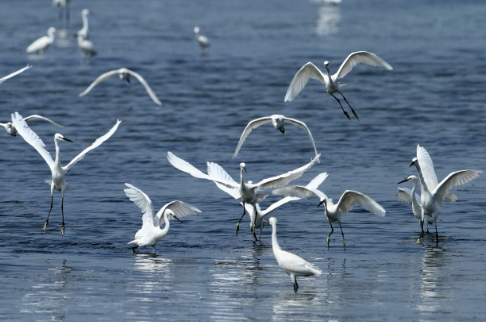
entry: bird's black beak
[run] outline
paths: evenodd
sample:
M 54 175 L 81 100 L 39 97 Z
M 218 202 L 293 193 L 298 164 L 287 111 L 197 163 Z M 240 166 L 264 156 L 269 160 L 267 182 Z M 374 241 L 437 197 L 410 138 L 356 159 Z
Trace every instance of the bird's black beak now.
M 400 184 L 408 181 L 408 179 L 406 179 L 404 180 L 397 183 Z
M 317 207 L 320 207 L 324 202 L 325 201 L 321 201 L 318 205 Z
M 243 169 L 245 172 L 246 173 L 247 173 L 246 168 L 243 168 Z
M 174 216 L 172 217 L 174 218 L 181 223 L 183 222 L 178 218 L 179 217 Z
M 280 132 L 284 134 L 285 133 L 285 129 L 283 128 L 279 130 L 282 131 Z
M 413 161 L 410 165 L 409 167 L 413 166 L 416 162 L 417 161 Z
M 73 142 L 73 141 L 64 137 L 63 138 L 64 141 Z

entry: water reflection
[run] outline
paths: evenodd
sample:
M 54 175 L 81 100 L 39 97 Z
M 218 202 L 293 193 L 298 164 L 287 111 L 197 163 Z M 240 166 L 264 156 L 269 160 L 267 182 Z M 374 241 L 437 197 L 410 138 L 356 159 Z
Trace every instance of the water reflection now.
M 340 13 L 340 7 L 335 5 L 326 5 L 319 8 L 318 18 L 316 27 L 316 31 L 317 35 L 322 36 L 329 36 L 335 34 L 339 31 Z
M 298 293 L 294 293 L 290 287 L 288 292 L 282 292 L 274 299 L 276 302 L 273 306 L 273 310 L 272 321 L 279 321 L 287 319 L 289 316 L 289 314 L 294 314 L 297 312 L 302 312 L 318 310 L 322 307 L 323 304 L 321 300 L 323 297 L 315 289 L 301 291 L 300 289 Z M 310 306 L 315 308 L 310 309 Z

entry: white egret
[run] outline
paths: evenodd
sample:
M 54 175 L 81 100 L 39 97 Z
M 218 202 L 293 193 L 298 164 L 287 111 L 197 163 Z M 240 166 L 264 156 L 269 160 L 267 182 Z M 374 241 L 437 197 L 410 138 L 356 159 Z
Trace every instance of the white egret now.
M 131 184 L 125 183 L 125 185 L 130 189 L 124 189 L 125 192 L 128 198 L 132 201 L 141 209 L 143 214 L 142 218 L 143 224 L 141 229 L 136 234 L 134 240 L 127 244 L 135 244 L 136 246 L 132 248 L 134 253 L 136 248 L 143 248 L 152 246 L 152 251 L 155 256 L 156 243 L 168 233 L 170 225 L 169 219 L 176 218 L 180 223 L 180 218 L 190 215 L 194 215 L 201 211 L 195 207 L 181 201 L 176 200 L 168 203 L 161 208 L 158 213 L 154 216 L 154 212 L 152 203 L 149 197 L 142 191 Z M 162 218 L 165 224 L 164 229 L 160 229 L 162 222 Z
M 294 286 L 294 292 L 298 292 L 297 276 L 319 276 L 323 273 L 318 267 L 306 261 L 300 257 L 296 255 L 289 252 L 283 251 L 280 247 L 278 243 L 277 236 L 277 226 L 276 228 L 277 220 L 274 216 L 269 219 L 269 222 L 272 227 L 272 249 L 277 262 L 286 274 L 290 275 L 292 281 Z
M 105 73 L 101 75 L 83 92 L 78 95 L 81 97 L 87 94 L 97 85 L 107 79 L 114 76 L 119 75 L 120 79 L 130 82 L 131 75 L 132 76 L 138 79 L 145 88 L 147 92 L 151 98 L 156 104 L 161 105 L 163 104 L 159 100 L 143 77 L 136 73 L 126 68 L 122 68 L 110 71 Z
M 58 145 L 58 141 L 64 141 L 73 142 L 58 133 L 54 135 L 54 140 L 56 151 L 56 157 L 54 161 L 49 152 L 45 149 L 45 145 L 35 132 L 30 129 L 25 121 L 19 113 L 15 112 L 12 116 L 13 123 L 18 132 L 24 139 L 28 143 L 35 148 L 44 159 L 50 168 L 52 176 L 52 180 L 45 180 L 51 187 L 51 203 L 50 210 L 43 229 L 46 231 L 49 220 L 49 218 L 53 205 L 53 199 L 54 189 L 62 192 L 62 202 L 61 206 L 62 214 L 62 227 L 61 232 L 63 236 L 65 229 L 63 207 L 63 203 L 65 192 L 71 188 L 65 181 L 65 176 L 70 168 L 84 157 L 88 152 L 101 145 L 105 141 L 112 136 L 117 129 L 121 121 L 119 119 L 117 122 L 108 133 L 99 138 L 90 146 L 77 155 L 70 163 L 65 166 L 61 166 L 60 155 L 60 150 Z
M 312 167 L 320 156 L 320 154 L 310 161 L 311 162 L 297 169 L 281 175 L 262 180 L 256 184 L 244 182 L 243 171 L 246 171 L 246 165 L 243 163 L 240 164 L 240 182 L 239 184 L 234 181 L 224 180 L 207 175 L 203 173 L 187 162 L 177 157 L 169 151 L 168 154 L 167 159 L 174 167 L 195 177 L 210 180 L 218 183 L 230 188 L 237 188 L 240 196 L 237 199 L 243 204 L 244 212 L 236 226 L 236 235 L 238 232 L 240 223 L 246 213 L 245 204 L 251 204 L 254 208 L 255 213 L 257 213 L 256 204 L 267 198 L 268 194 L 257 193 L 260 188 L 279 188 L 298 178 L 307 170 Z
M 359 192 L 351 190 L 346 190 L 340 198 L 337 204 L 333 203 L 331 198 L 329 198 L 322 192 L 316 188 L 311 187 L 311 188 L 300 186 L 289 186 L 273 190 L 272 194 L 304 198 L 310 197 L 314 193 L 320 200 L 318 207 L 322 204 L 324 204 L 325 210 L 325 214 L 330 224 L 332 230 L 327 239 L 327 244 L 329 248 L 330 237 L 334 230 L 331 222 L 338 222 L 341 229 L 343 240 L 343 245 L 346 245 L 341 222 L 341 215 L 344 213 L 350 212 L 356 203 L 366 210 L 378 216 L 383 217 L 385 216 L 386 212 L 378 203 L 368 196 Z
M 46 49 L 53 43 L 55 38 L 56 28 L 52 27 L 50 27 L 47 32 L 48 36 L 44 36 L 36 40 L 30 45 L 27 47 L 26 52 L 30 53 L 34 52 L 38 52 L 38 54 L 42 55 L 45 49 Z
M 483 171 L 479 170 L 463 170 L 452 172 L 434 187 L 434 176 L 437 181 L 432 161 L 425 148 L 417 145 L 417 157 L 413 158 L 412 162 L 410 166 L 415 165 L 421 185 L 421 202 L 423 213 L 422 218 L 423 221 L 427 220 L 428 222 L 432 221 L 435 225 L 436 231 L 436 240 L 438 244 L 437 218 L 444 204 L 444 200 L 449 196 L 450 201 L 454 201 L 458 199 L 457 196 L 450 194 L 450 189 L 454 186 L 463 185 L 478 177 Z
M 277 114 L 266 117 L 251 120 L 245 128 L 241 136 L 234 154 L 232 158 L 236 157 L 242 145 L 245 141 L 247 137 L 251 132 L 254 129 L 266 123 L 272 122 L 273 126 L 284 134 L 285 132 L 285 123 L 288 123 L 296 125 L 307 132 L 312 143 L 315 151 L 315 155 L 318 155 L 312 134 L 305 123 L 298 120 L 286 117 L 282 115 L 275 115 Z
M 12 136 L 16 136 L 17 135 L 17 131 L 15 127 L 12 122 L 9 122 L 5 123 L 0 123 L 0 127 L 1 126 L 5 128 L 7 133 Z M 27 121 L 33 119 L 41 119 L 47 121 L 56 126 L 61 128 L 64 127 L 60 125 L 49 119 L 39 115 L 32 115 L 27 117 L 26 117 L 22 120 Z
M 27 65 L 27 66 L 15 72 L 3 77 L 4 78 L 0 78 L 0 84 L 4 82 L 4 81 L 13 77 L 32 67 L 31 65 Z
M 344 113 L 350 121 L 351 119 L 347 112 L 344 109 L 339 99 L 333 94 L 337 92 L 342 96 L 352 111 L 357 120 L 360 119 L 354 110 L 339 89 L 339 87 L 346 84 L 337 82 L 337 80 L 344 77 L 351 71 L 353 67 L 360 63 L 378 67 L 382 67 L 392 71 L 392 68 L 389 64 L 375 54 L 364 51 L 352 52 L 343 62 L 337 72 L 332 76 L 328 68 L 329 62 L 325 60 L 324 65 L 326 69 L 326 74 L 322 73 L 313 63 L 309 62 L 302 67 L 295 75 L 287 91 L 284 101 L 292 101 L 300 92 L 308 82 L 310 78 L 318 80 L 325 85 L 326 91 L 338 101 Z
M 83 9 L 81 13 L 81 15 L 83 22 L 83 26 L 76 34 L 77 37 L 81 36 L 82 38 L 86 40 L 89 39 L 89 30 L 88 19 L 87 17 L 89 14 L 90 13 L 88 9 Z
M 210 44 L 209 39 L 205 36 L 199 34 L 200 29 L 196 26 L 195 28 L 194 26 L 194 31 L 195 37 L 199 45 L 203 51 L 208 47 L 210 46 Z
M 85 58 L 91 57 L 97 54 L 97 53 L 94 49 L 93 43 L 89 40 L 83 38 L 82 36 L 78 35 L 77 39 L 78 41 L 78 46 L 85 56 Z

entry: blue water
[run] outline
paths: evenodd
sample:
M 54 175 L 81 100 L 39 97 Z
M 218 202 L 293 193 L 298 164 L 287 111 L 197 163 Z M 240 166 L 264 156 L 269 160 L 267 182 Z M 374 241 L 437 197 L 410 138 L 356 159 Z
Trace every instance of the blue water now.
M 486 4 L 482 1 L 371 1 L 345 0 L 337 7 L 314 1 L 180 1 L 72 0 L 68 38 L 57 39 L 42 58 L 26 55 L 25 48 L 51 26 L 60 27 L 57 10 L 47 0 L 0 1 L 0 75 L 6 75 L 30 63 L 34 67 L 0 85 L 1 121 L 5 123 L 16 110 L 24 116 L 39 113 L 65 126 L 62 130 L 41 121 L 30 121 L 31 128 L 45 141 L 47 150 L 54 152 L 53 135 L 58 131 L 75 143 L 61 142 L 61 158 L 64 165 L 115 124 L 117 118 L 123 121 L 114 136 L 75 165 L 68 174 L 67 182 L 75 188 L 65 195 L 66 234 L 61 238 L 61 194 L 56 192 L 47 234 L 41 231 L 50 206 L 49 169 L 39 154 L 20 137 L 0 136 L 0 177 L 3 183 L 0 196 L 0 320 L 20 321 L 276 320 L 281 321 L 476 321 L 484 319 L 486 294 L 485 175 L 451 191 L 461 198 L 455 203 L 446 203 L 438 221 L 439 244 L 431 233 L 416 244 L 421 229 L 409 205 L 397 201 L 397 183 L 417 171 L 408 167 L 419 143 L 425 147 L 433 159 L 439 181 L 451 172 L 463 169 L 485 169 L 486 79 Z M 347 246 L 344 251 L 339 229 L 332 236 L 329 250 L 325 244 L 330 228 L 316 197 L 287 204 L 271 214 L 278 218 L 278 237 L 282 248 L 302 256 L 323 270 L 322 276 L 299 279 L 300 291 L 294 294 L 291 280 L 278 266 L 272 254 L 269 226 L 264 229 L 261 243 L 253 243 L 248 217 L 244 219 L 237 238 L 234 227 L 241 214 L 241 206 L 209 181 L 199 180 L 172 167 L 165 158 L 169 150 L 205 172 L 207 160 L 219 163 L 237 180 L 240 162 L 247 163 L 247 179 L 256 181 L 300 167 L 309 161 L 314 151 L 304 131 L 288 125 L 284 136 L 268 124 L 252 132 L 236 159 L 231 159 L 242 131 L 249 120 L 277 113 L 307 122 L 322 160 L 294 183 L 305 184 L 324 170 L 330 174 L 320 189 L 336 201 L 345 189 L 359 190 L 377 200 L 388 212 L 383 219 L 357 208 L 342 217 Z M 309 60 L 321 68 L 323 60 L 329 60 L 332 73 L 351 51 L 373 51 L 393 66 L 393 71 L 359 65 L 344 80 L 343 92 L 361 119 L 348 121 L 334 99 L 325 93 L 321 84 L 312 80 L 293 102 L 283 103 L 285 92 L 296 71 Z M 149 248 L 136 256 L 127 245 L 141 225 L 141 212 L 123 193 L 125 181 L 147 192 L 157 210 L 170 200 L 182 200 L 199 208 L 202 213 L 171 224 L 169 234 L 157 244 L 157 257 L 148 256 Z M 143 75 L 164 105 L 156 106 L 136 79 L 129 84 L 112 77 L 96 87 L 86 97 L 77 97 L 99 74 L 125 66 Z M 90 9 L 90 38 L 99 55 L 85 61 L 72 34 L 81 28 L 80 11 Z M 202 55 L 191 31 L 197 24 L 212 43 L 206 55 Z M 266 207 L 278 199 L 272 195 L 261 204 Z

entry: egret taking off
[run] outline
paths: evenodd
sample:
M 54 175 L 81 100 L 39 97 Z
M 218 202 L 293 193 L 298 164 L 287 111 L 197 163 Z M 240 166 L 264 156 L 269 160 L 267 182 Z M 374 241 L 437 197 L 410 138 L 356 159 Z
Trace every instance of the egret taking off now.
M 297 276 L 319 276 L 323 273 L 319 268 L 296 255 L 282 250 L 278 244 L 277 235 L 277 226 L 276 228 L 277 220 L 274 216 L 269 219 L 269 222 L 272 227 L 272 249 L 275 257 L 279 265 L 284 271 L 284 272 L 290 276 L 292 281 L 294 285 L 294 292 L 298 292 Z
M 17 135 L 17 131 L 15 127 L 12 122 L 9 122 L 5 123 L 0 123 L 0 127 L 1 126 L 5 128 L 7 133 L 12 136 L 16 136 Z M 33 119 L 41 119 L 47 121 L 56 126 L 61 128 L 64 127 L 60 125 L 49 119 L 39 115 L 32 115 L 27 117 L 26 117 L 22 120 L 27 121 Z
M 136 73 L 126 68 L 122 68 L 110 71 L 105 73 L 101 75 L 83 92 L 78 95 L 81 97 L 87 94 L 97 85 L 107 79 L 113 76 L 119 75 L 120 79 L 129 82 L 132 76 L 138 79 L 142 84 L 153 101 L 158 105 L 162 105 L 159 100 L 143 77 Z
M 364 51 L 359 51 L 350 54 L 341 65 L 337 72 L 332 76 L 328 68 L 329 62 L 327 61 L 323 62 L 327 73 L 322 73 L 313 63 L 309 62 L 302 67 L 295 75 L 287 91 L 284 101 L 292 101 L 300 92 L 308 82 L 310 78 L 318 80 L 325 85 L 326 91 L 338 101 L 344 113 L 350 121 L 351 119 L 347 112 L 344 109 L 339 99 L 333 94 L 337 92 L 342 96 L 352 111 L 357 120 L 360 119 L 354 110 L 339 89 L 339 87 L 346 84 L 337 82 L 337 80 L 344 77 L 351 71 L 353 67 L 360 63 L 392 70 L 392 67 L 386 62 L 375 54 Z
M 203 52 L 204 52 L 205 49 L 210 46 L 210 44 L 209 39 L 205 36 L 199 34 L 199 33 L 200 30 L 198 26 L 194 27 L 194 31 L 195 37 L 197 41 Z
M 4 82 L 4 81 L 13 77 L 32 67 L 31 65 L 27 65 L 27 66 L 15 72 L 3 77 L 4 78 L 0 78 L 0 84 Z
M 315 188 L 311 188 L 300 186 L 290 186 L 273 190 L 272 194 L 280 195 L 304 198 L 310 197 L 313 193 L 321 199 L 318 207 L 323 204 L 325 208 L 325 214 L 330 224 L 332 230 L 327 239 L 327 244 L 329 248 L 330 237 L 334 230 L 331 222 L 338 222 L 341 229 L 343 240 L 343 245 L 346 245 L 341 223 L 341 215 L 352 210 L 353 206 L 357 203 L 366 210 L 373 213 L 378 216 L 384 217 L 386 212 L 378 203 L 368 196 L 356 191 L 348 190 L 345 191 L 340 198 L 337 204 L 334 204 L 331 199 L 327 197 L 324 193 Z
M 180 218 L 190 215 L 194 215 L 202 211 L 188 204 L 181 201 L 173 201 L 162 207 L 154 218 L 152 201 L 143 191 L 130 184 L 126 183 L 124 184 L 129 188 L 124 190 L 128 198 L 136 204 L 141 209 L 143 214 L 142 218 L 143 224 L 141 229 L 136 234 L 134 240 L 127 244 L 135 244 L 136 246 L 132 248 L 134 253 L 136 248 L 143 248 L 152 246 L 152 251 L 155 256 L 156 243 L 168 233 L 170 225 L 169 219 L 176 219 L 180 222 Z M 165 224 L 164 229 L 160 229 L 163 220 Z
M 44 36 L 36 40 L 30 45 L 27 47 L 26 52 L 30 53 L 34 52 L 38 52 L 38 54 L 42 55 L 45 49 L 46 49 L 54 42 L 55 38 L 56 28 L 52 27 L 50 27 L 47 32 L 48 36 Z
M 424 221 L 431 221 L 435 224 L 436 232 L 436 239 L 438 244 L 437 219 L 444 203 L 444 199 L 451 201 L 456 201 L 458 197 L 450 193 L 450 189 L 454 186 L 463 185 L 478 177 L 483 171 L 479 170 L 462 170 L 451 173 L 439 183 L 437 184 L 437 179 L 432 161 L 427 151 L 422 147 L 417 144 L 417 157 L 413 158 L 410 167 L 415 164 L 421 185 L 421 202 L 423 213 L 422 217 Z
M 112 136 L 117 129 L 121 121 L 119 119 L 117 122 L 108 133 L 99 138 L 90 146 L 84 150 L 65 166 L 61 166 L 60 155 L 60 150 L 58 145 L 58 141 L 64 141 L 73 142 L 57 132 L 54 137 L 54 141 L 56 150 L 56 157 L 54 161 L 49 153 L 45 148 L 45 145 L 35 132 L 30 129 L 25 121 L 19 113 L 15 112 L 12 116 L 13 123 L 18 132 L 24 139 L 28 143 L 35 148 L 47 163 L 50 168 L 52 176 L 52 180 L 45 180 L 51 187 L 51 203 L 50 210 L 43 229 L 46 231 L 49 220 L 49 218 L 53 205 L 53 198 L 54 190 L 61 191 L 62 195 L 62 202 L 61 206 L 62 214 L 62 227 L 61 232 L 63 236 L 65 229 L 63 207 L 63 203 L 65 192 L 71 188 L 65 181 L 65 175 L 70 168 L 85 156 L 85 154 L 99 146 L 105 141 Z
M 307 132 L 312 143 L 316 156 L 318 155 L 314 141 L 312 135 L 310 131 L 305 123 L 295 119 L 288 118 L 282 115 L 271 115 L 271 116 L 259 118 L 251 121 L 248 124 L 245 128 L 241 136 L 234 154 L 233 157 L 234 159 L 238 154 L 239 150 L 252 130 L 266 123 L 272 122 L 273 126 L 284 134 L 285 132 L 285 123 L 288 123 L 296 125 Z

